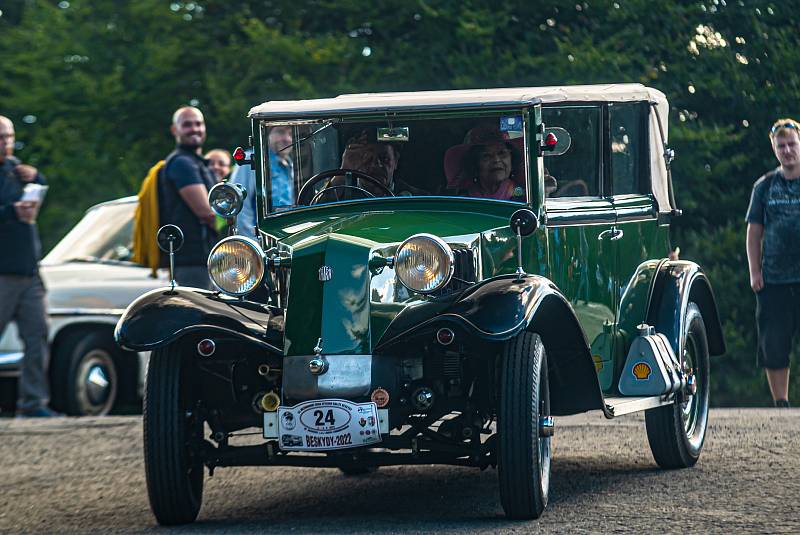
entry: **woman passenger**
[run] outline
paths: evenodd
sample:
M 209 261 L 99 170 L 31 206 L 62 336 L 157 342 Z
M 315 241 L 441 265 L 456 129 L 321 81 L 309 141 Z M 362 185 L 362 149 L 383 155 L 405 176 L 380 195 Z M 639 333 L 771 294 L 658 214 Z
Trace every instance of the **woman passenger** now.
M 521 138 L 509 139 L 507 133 L 480 125 L 467 132 L 464 143 L 450 148 L 445 155 L 445 171 L 448 182 L 448 188 L 456 190 L 458 195 L 505 200 L 525 201 L 524 177 L 522 171 Z

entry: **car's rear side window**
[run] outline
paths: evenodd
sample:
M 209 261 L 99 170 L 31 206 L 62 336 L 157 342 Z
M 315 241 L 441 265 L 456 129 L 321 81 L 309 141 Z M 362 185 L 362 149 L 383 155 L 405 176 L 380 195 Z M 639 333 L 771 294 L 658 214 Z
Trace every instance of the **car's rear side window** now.
M 548 175 L 545 182 L 545 186 L 548 198 L 568 197 L 595 197 L 600 195 L 600 172 L 601 150 L 600 136 L 602 121 L 602 109 L 598 106 L 566 106 L 562 107 L 546 107 L 542 109 L 542 118 L 546 127 L 560 127 L 566 129 L 571 137 L 571 144 L 568 150 L 560 155 L 544 155 L 544 164 Z
M 643 138 L 642 134 L 645 128 L 644 121 L 647 103 L 614 103 L 609 105 L 612 192 L 615 195 L 644 193 L 648 187 L 647 178 L 644 173 L 642 164 L 646 157 L 641 141 Z

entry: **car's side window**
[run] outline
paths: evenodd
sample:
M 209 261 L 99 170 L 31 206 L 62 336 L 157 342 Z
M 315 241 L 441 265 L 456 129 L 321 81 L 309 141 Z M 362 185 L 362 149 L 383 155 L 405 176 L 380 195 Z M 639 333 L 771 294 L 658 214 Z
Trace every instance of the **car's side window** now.
M 545 180 L 545 189 L 547 198 L 568 197 L 595 197 L 600 195 L 600 172 L 601 150 L 600 136 L 602 121 L 602 109 L 598 106 L 566 106 L 562 107 L 546 107 L 542 109 L 542 118 L 546 127 L 560 127 L 567 130 L 571 137 L 571 145 L 565 153 L 558 155 L 544 155 L 544 163 L 547 173 Z
M 646 192 L 647 183 L 642 164 L 646 156 L 643 152 L 642 134 L 646 131 L 643 122 L 645 116 L 646 104 L 640 103 L 614 103 L 609 105 L 612 193 L 616 195 L 642 193 Z

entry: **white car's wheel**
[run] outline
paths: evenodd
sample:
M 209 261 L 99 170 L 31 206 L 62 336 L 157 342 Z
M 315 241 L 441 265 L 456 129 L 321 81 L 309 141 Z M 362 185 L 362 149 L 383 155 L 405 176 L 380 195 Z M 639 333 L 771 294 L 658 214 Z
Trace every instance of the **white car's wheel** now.
M 83 330 L 71 333 L 57 345 L 52 358 L 52 405 L 70 415 L 83 416 L 99 416 L 108 414 L 116 403 L 119 389 L 119 376 L 114 356 L 119 352 L 110 332 L 102 331 L 87 331 Z

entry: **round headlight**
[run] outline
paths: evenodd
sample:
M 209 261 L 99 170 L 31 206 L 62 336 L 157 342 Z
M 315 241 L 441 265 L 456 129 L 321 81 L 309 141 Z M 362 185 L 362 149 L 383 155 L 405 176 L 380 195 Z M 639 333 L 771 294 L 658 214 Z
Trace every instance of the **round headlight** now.
M 227 219 L 235 216 L 241 211 L 247 191 L 240 185 L 235 183 L 219 183 L 211 188 L 208 195 L 209 203 L 213 211 L 219 216 Z
M 265 271 L 264 253 L 259 245 L 255 240 L 241 236 L 231 236 L 222 240 L 212 249 L 207 262 L 210 277 L 214 284 L 224 293 L 235 296 L 242 296 L 254 290 L 263 278 Z
M 454 265 L 454 256 L 452 250 L 442 239 L 430 234 L 417 234 L 404 241 L 397 250 L 394 262 L 394 267 L 399 280 L 404 286 L 413 291 L 425 294 L 434 292 L 446 286 L 453 275 Z

